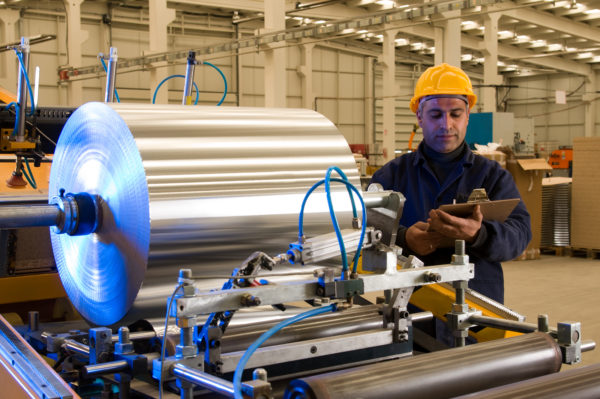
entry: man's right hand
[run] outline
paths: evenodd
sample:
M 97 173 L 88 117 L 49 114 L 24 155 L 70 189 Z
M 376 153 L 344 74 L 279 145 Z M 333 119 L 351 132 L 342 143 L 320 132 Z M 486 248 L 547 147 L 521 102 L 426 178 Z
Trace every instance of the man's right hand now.
M 410 250 L 421 256 L 430 254 L 435 251 L 443 240 L 443 236 L 437 232 L 429 231 L 429 223 L 421 222 L 417 222 L 408 228 L 406 232 L 405 240 Z

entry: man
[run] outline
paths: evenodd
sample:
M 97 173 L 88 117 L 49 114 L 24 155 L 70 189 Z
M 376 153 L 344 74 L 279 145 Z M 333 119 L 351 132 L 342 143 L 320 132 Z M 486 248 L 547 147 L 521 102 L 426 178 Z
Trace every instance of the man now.
M 385 188 L 403 193 L 406 199 L 398 233 L 397 243 L 406 252 L 417 256 L 427 265 L 448 264 L 454 251 L 454 239 L 466 240 L 466 250 L 471 262 L 475 264 L 475 276 L 469 283 L 469 287 L 499 302 L 504 303 L 503 273 L 500 262 L 513 259 L 522 253 L 531 239 L 530 217 L 522 200 L 503 223 L 484 220 L 479 206 L 475 206 L 473 213 L 467 218 L 456 217 L 437 209 L 440 205 L 465 202 L 473 189 L 484 188 L 490 200 L 496 200 L 520 197 L 512 176 L 496 162 L 474 154 L 465 142 L 470 110 L 475 104 L 477 99 L 468 76 L 459 68 L 444 63 L 427 69 L 418 80 L 410 107 L 415 114 L 423 132 L 423 140 L 416 151 L 392 160 L 374 174 L 371 183 L 380 183 Z

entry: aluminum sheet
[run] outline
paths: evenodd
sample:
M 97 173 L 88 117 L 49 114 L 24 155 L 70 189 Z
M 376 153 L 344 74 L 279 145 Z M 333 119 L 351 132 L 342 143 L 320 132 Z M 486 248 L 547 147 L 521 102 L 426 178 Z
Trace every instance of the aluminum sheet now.
M 283 252 L 297 237 L 298 214 L 304 194 L 317 181 L 323 178 L 328 167 L 334 165 L 340 167 L 360 190 L 358 171 L 346 140 L 331 122 L 316 112 L 300 109 L 280 109 L 87 103 L 75 111 L 63 129 L 55 152 L 49 187 L 49 197 L 58 195 L 60 189 L 75 193 L 84 191 L 102 196 L 103 219 L 99 231 L 87 236 L 51 235 L 58 270 L 68 296 L 82 316 L 92 324 L 106 325 L 164 313 L 167 297 L 174 288 L 179 268 L 192 268 L 194 275 L 228 274 L 255 250 L 262 250 L 273 255 Z M 324 193 L 320 190 L 309 200 L 305 218 L 305 231 L 308 236 L 332 231 Z M 335 186 L 333 199 L 342 226 L 349 225 L 350 203 L 345 187 Z M 222 282 L 208 281 L 200 287 L 218 288 Z

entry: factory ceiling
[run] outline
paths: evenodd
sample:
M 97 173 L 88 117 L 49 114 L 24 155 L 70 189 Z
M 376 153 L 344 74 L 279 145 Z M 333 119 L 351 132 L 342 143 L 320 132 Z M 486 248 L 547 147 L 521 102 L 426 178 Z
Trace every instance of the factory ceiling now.
M 400 28 L 396 37 L 397 61 L 401 63 L 430 65 L 434 63 L 435 43 L 435 27 L 448 18 L 460 18 L 461 25 L 462 66 L 475 73 L 482 73 L 486 48 L 484 40 L 486 15 L 500 15 L 498 22 L 498 72 L 508 76 L 522 76 L 563 72 L 586 76 L 600 69 L 600 0 L 440 0 L 428 2 L 409 0 L 308 0 L 304 2 L 286 0 L 286 28 L 288 32 L 304 31 L 300 38 L 315 37 L 324 45 L 339 46 L 372 55 L 380 54 L 385 29 Z M 257 0 L 167 0 L 168 7 L 176 10 L 179 14 L 206 15 L 221 20 L 220 27 L 235 26 L 247 36 L 263 26 L 265 2 Z M 148 9 L 148 0 L 107 0 L 99 3 L 108 4 L 110 9 Z M 32 2 L 25 0 L 0 0 L 0 9 L 5 7 L 29 9 L 30 5 L 43 6 L 54 1 Z M 293 42 L 288 36 L 274 40 Z M 237 45 L 233 44 L 225 49 L 233 49 Z M 213 55 L 215 49 L 206 52 Z
M 500 1 L 488 6 L 461 6 L 462 50 L 462 66 L 478 68 L 483 66 L 484 17 L 491 12 L 501 12 L 498 27 L 499 58 L 498 63 L 499 72 L 511 75 L 549 73 L 560 71 L 585 75 L 593 69 L 600 69 L 600 0 L 516 0 L 512 1 Z M 337 21 L 363 18 L 369 15 L 380 15 L 402 10 L 418 9 L 424 5 L 443 5 L 451 2 L 447 1 L 428 2 L 407 0 L 350 0 L 342 1 L 331 0 L 325 1 L 287 2 L 287 28 L 311 25 L 326 25 Z M 435 50 L 433 26 L 444 18 L 442 14 L 414 17 L 396 37 L 396 44 L 400 60 L 404 59 L 408 62 L 419 62 L 432 63 Z M 223 12 L 229 11 L 242 24 L 249 24 L 262 19 L 264 5 L 262 1 L 174 0 L 168 2 L 173 7 L 193 6 Z M 356 45 L 382 43 L 382 26 L 371 26 L 351 32 L 345 32 L 338 41 L 354 41 Z

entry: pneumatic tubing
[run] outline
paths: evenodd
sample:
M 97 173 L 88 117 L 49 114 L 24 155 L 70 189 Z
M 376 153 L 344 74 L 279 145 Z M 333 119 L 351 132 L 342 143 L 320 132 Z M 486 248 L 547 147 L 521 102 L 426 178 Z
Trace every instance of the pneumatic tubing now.
M 248 361 L 252 355 L 263 343 L 280 330 L 294 323 L 310 317 L 329 312 L 335 312 L 337 308 L 337 304 L 332 304 L 307 311 L 280 322 L 264 333 L 249 347 L 239 361 L 235 371 L 233 379 L 234 389 L 234 395 L 235 399 L 243 399 L 242 390 L 242 375 Z

